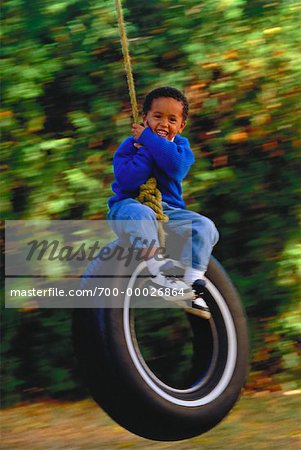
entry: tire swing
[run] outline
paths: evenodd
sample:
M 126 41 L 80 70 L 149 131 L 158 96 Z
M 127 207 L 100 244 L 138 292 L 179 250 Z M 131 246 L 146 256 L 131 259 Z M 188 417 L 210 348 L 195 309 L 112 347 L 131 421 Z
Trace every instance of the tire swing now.
M 92 289 L 98 286 L 108 286 L 117 293 L 114 298 L 103 296 L 95 298 L 95 308 L 75 309 L 73 317 L 73 341 L 81 372 L 94 400 L 117 422 L 129 431 L 145 438 L 161 441 L 173 441 L 191 438 L 211 429 L 227 415 L 238 399 L 246 378 L 248 365 L 248 335 L 246 321 L 238 293 L 220 264 L 212 256 L 206 273 L 207 291 L 206 300 L 211 312 L 211 319 L 205 320 L 187 313 L 181 308 L 156 308 L 155 304 L 163 299 L 145 298 L 144 291 L 147 287 L 148 274 L 145 262 L 132 261 L 126 269 L 115 250 L 128 247 L 128 243 L 117 240 L 106 246 L 116 257 L 104 262 L 97 258 L 90 263 L 82 279 L 81 288 Z M 126 39 L 120 1 L 116 0 L 124 56 L 127 52 Z M 136 307 L 139 301 L 154 301 L 154 308 Z M 184 269 L 175 257 L 173 262 L 178 274 Z M 132 79 L 129 65 L 127 69 L 128 80 Z M 171 243 L 167 236 L 166 246 L 167 252 Z M 131 94 L 132 104 L 136 104 Z M 114 277 L 110 274 L 119 274 Z

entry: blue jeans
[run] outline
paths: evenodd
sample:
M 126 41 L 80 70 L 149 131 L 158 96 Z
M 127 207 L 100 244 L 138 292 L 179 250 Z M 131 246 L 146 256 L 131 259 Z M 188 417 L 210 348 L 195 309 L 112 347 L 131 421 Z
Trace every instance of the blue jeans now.
M 183 264 L 190 265 L 194 268 L 202 271 L 206 271 L 211 253 L 214 246 L 217 243 L 219 236 L 218 232 L 214 224 L 210 219 L 195 212 L 184 209 L 171 207 L 166 203 L 162 201 L 163 211 L 169 218 L 169 222 L 164 223 L 164 228 L 169 231 L 186 239 L 182 252 L 180 260 Z M 147 248 L 151 245 L 154 247 L 160 247 L 158 239 L 158 224 L 154 211 L 149 207 L 144 205 L 132 198 L 128 198 L 115 203 L 112 207 L 107 216 L 114 231 L 121 238 L 128 237 L 130 241 L 137 248 Z

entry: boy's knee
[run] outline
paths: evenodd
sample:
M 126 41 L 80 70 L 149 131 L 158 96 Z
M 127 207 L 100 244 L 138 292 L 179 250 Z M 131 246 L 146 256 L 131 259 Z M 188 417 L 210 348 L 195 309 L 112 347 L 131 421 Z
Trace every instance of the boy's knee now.
M 214 223 L 212 222 L 213 227 L 212 232 L 212 236 L 213 246 L 216 245 L 219 240 L 219 233 Z
M 193 233 L 199 233 L 199 234 L 210 238 L 211 241 L 213 246 L 218 242 L 219 238 L 219 233 L 213 221 L 210 219 L 204 216 L 200 216 L 196 221 L 193 221 Z
M 156 220 L 156 215 L 154 211 L 149 207 L 145 205 L 139 204 L 138 204 L 134 206 L 136 207 L 132 207 L 130 212 L 129 215 L 131 220 Z

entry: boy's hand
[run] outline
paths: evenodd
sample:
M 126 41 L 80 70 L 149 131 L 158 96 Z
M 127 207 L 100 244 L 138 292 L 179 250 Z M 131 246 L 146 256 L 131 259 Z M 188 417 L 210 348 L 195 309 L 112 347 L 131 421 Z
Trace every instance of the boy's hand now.
M 132 128 L 132 134 L 133 136 L 136 140 L 139 139 L 140 135 L 141 135 L 145 128 L 144 126 L 136 123 L 133 123 Z

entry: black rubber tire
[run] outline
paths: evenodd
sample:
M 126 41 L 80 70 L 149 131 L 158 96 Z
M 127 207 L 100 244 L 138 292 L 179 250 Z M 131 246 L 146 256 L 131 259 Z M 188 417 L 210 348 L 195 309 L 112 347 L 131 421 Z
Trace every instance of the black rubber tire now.
M 103 298 L 96 309 L 75 309 L 73 320 L 73 336 L 75 349 L 83 376 L 95 401 L 118 423 L 130 431 L 145 438 L 162 441 L 170 441 L 187 439 L 205 432 L 212 428 L 226 416 L 238 399 L 246 377 L 248 366 L 248 334 L 244 312 L 237 292 L 219 263 L 212 257 L 206 275 L 214 293 L 209 303 L 213 318 L 209 321 L 188 315 L 188 319 L 193 332 L 194 359 L 197 363 L 193 369 L 201 374 L 195 388 L 169 386 L 143 362 L 131 324 L 127 327 L 126 317 L 133 319 L 127 308 L 107 308 L 110 299 Z M 129 279 L 120 277 L 111 280 L 111 285 L 121 290 L 127 289 Z M 86 286 L 101 284 L 100 279 L 86 279 Z M 100 272 L 95 263 L 90 269 L 89 275 Z M 133 348 L 129 348 L 131 338 L 133 343 Z M 120 274 L 115 265 L 115 272 Z

